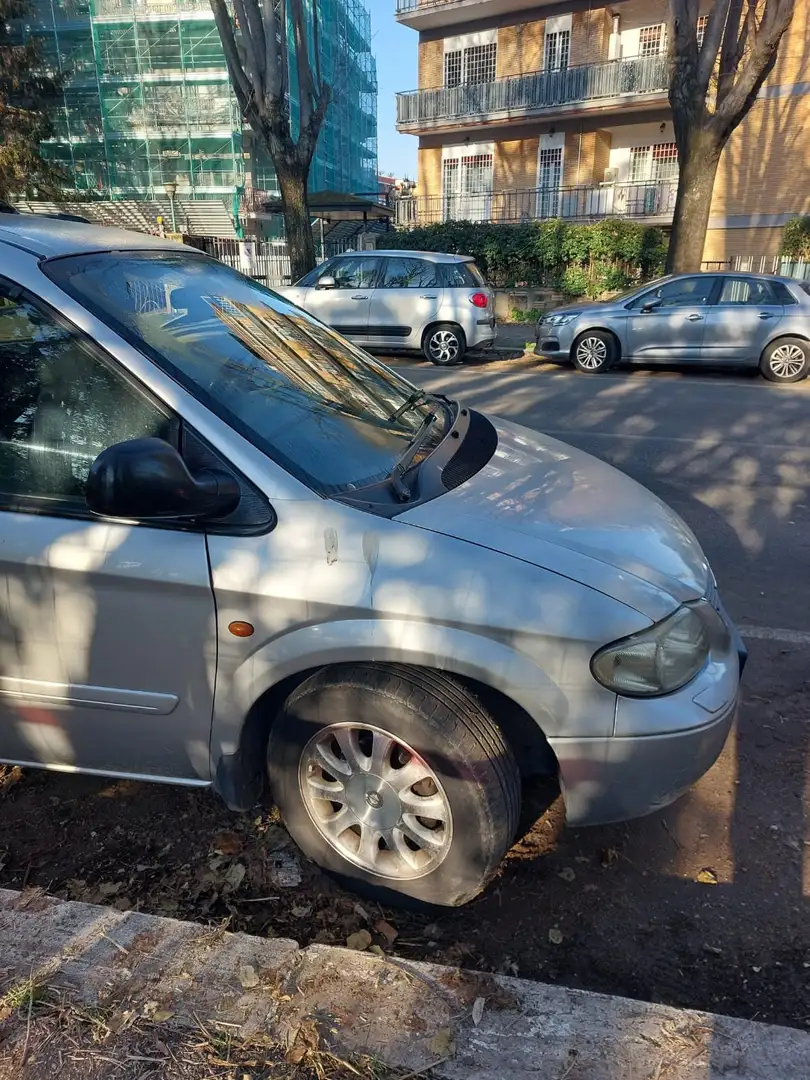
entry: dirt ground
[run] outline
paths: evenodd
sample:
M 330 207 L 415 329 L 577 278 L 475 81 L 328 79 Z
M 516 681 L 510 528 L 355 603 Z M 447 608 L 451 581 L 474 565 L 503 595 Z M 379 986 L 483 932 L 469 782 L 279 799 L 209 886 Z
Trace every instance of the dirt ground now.
M 718 763 L 694 790 L 667 811 L 626 825 L 574 831 L 563 828 L 560 800 L 538 818 L 549 792 L 541 786 L 530 795 L 525 830 L 489 891 L 464 909 L 421 914 L 378 908 L 342 892 L 298 854 L 270 807 L 247 815 L 231 815 L 212 794 L 145 784 L 7 770 L 0 784 L 0 886 L 38 885 L 61 897 L 218 924 L 251 933 L 338 944 L 370 942 L 397 956 L 453 963 L 592 990 L 810 1028 L 810 677 L 800 648 L 756 640 L 746 674 L 746 697 L 738 726 Z

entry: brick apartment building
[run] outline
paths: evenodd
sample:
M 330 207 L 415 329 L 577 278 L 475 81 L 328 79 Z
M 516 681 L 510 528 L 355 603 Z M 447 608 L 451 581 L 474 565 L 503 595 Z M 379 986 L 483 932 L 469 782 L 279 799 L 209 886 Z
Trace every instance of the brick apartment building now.
M 666 0 L 618 0 L 605 7 L 573 0 L 565 4 L 520 0 L 397 0 L 397 20 L 419 32 L 419 89 L 397 95 L 397 130 L 419 138 L 417 195 L 400 205 L 400 221 L 411 225 L 451 219 L 516 221 L 559 216 L 573 221 L 615 216 L 665 225 L 672 222 L 678 179 L 678 159 L 667 95 Z M 777 254 L 785 221 L 810 209 L 810 0 L 798 0 L 793 22 L 781 44 L 779 58 L 756 103 L 725 149 L 716 179 L 704 259 L 718 260 L 739 254 Z M 706 23 L 703 15 L 698 26 L 699 40 Z

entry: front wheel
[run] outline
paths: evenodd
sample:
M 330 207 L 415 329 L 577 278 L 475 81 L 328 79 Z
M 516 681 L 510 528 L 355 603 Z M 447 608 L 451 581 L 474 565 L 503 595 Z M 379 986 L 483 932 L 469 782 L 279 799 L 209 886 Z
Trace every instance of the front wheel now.
M 451 366 L 462 362 L 466 349 L 466 342 L 464 334 L 460 327 L 450 324 L 438 324 L 427 331 L 424 336 L 423 343 L 423 353 L 428 360 L 439 366 Z
M 810 344 L 801 338 L 787 337 L 775 341 L 765 349 L 760 362 L 760 370 L 765 379 L 779 383 L 795 383 L 807 377 L 810 366 Z
M 402 902 L 404 898 L 442 906 L 461 906 L 479 893 L 495 873 L 516 832 L 520 806 L 520 782 L 517 764 L 497 725 L 469 690 L 440 672 L 390 665 L 353 664 L 325 668 L 313 675 L 290 696 L 273 727 L 268 747 L 268 768 L 273 797 L 292 836 L 304 853 L 350 888 L 385 903 Z
M 574 367 L 583 373 L 594 374 L 606 371 L 618 360 L 618 352 L 616 340 L 608 333 L 601 331 L 586 331 L 578 336 L 573 345 L 571 355 Z

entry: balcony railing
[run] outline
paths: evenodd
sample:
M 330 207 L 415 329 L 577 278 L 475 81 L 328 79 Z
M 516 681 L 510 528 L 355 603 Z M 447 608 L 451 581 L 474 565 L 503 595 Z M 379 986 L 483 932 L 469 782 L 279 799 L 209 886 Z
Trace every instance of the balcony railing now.
M 664 55 L 634 58 L 498 78 L 493 81 L 442 88 L 419 90 L 397 94 L 397 123 L 401 127 L 466 118 L 480 118 L 490 114 L 530 113 L 565 105 L 667 91 L 668 85 L 668 64 Z
M 594 220 L 612 217 L 655 220 L 664 223 L 672 220 L 677 192 L 677 179 L 664 182 L 622 183 L 583 187 L 557 186 L 506 192 L 441 196 L 416 196 L 400 198 L 396 204 L 396 225 L 408 229 L 444 221 L 463 220 L 478 222 L 517 223 L 540 219 Z

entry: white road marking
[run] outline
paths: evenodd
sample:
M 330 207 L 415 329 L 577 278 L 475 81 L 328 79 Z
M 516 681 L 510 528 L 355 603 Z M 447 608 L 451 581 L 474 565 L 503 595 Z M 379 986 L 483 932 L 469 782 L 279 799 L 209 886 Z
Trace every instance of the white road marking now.
M 802 645 L 810 645 L 810 632 L 792 630 L 781 628 L 750 626 L 737 626 L 744 639 L 753 639 L 774 641 Z

